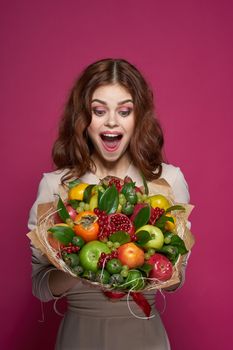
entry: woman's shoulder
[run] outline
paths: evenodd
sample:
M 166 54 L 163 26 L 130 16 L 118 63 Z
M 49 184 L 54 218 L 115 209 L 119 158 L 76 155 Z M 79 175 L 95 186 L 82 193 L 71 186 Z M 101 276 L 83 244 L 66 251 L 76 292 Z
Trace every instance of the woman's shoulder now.
M 56 193 L 61 182 L 62 177 L 69 171 L 67 169 L 63 169 L 61 170 L 57 170 L 49 172 L 44 172 L 42 178 L 40 182 L 39 189 L 40 191 L 46 190 L 53 194 Z
M 48 172 L 44 172 L 43 174 L 43 176 L 47 181 L 51 182 L 54 182 L 58 181 L 60 182 L 62 177 L 68 172 L 68 169 L 61 169 L 52 171 Z
M 187 203 L 188 203 L 190 198 L 189 196 L 189 192 L 188 185 L 185 178 L 183 173 L 180 168 L 171 164 L 163 163 L 162 164 L 162 169 L 161 178 L 164 178 L 172 188 L 176 199 L 176 201 Z
M 162 163 L 162 172 L 160 177 L 165 179 L 169 184 L 172 184 L 174 182 L 181 172 L 180 168 L 174 165 L 165 163 Z

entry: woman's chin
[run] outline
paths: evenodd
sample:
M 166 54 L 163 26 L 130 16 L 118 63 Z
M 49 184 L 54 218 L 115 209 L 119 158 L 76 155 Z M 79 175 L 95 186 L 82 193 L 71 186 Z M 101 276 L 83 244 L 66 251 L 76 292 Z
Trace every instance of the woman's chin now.
M 128 152 L 124 150 L 119 150 L 119 149 L 113 152 L 109 152 L 104 149 L 103 151 L 102 149 L 100 153 L 99 151 L 98 157 L 101 161 L 102 162 L 106 164 L 107 163 L 112 164 L 122 159 L 126 158 L 128 159 L 129 157 Z

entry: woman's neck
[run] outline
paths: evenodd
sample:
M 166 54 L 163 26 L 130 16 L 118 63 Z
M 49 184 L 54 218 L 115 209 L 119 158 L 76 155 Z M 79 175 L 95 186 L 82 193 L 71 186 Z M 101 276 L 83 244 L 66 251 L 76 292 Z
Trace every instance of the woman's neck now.
M 92 159 L 96 167 L 96 172 L 94 169 L 93 172 L 99 179 L 104 178 L 104 177 L 109 175 L 114 176 L 116 176 L 120 178 L 124 178 L 127 174 L 130 165 L 132 160 L 128 154 L 124 154 L 122 157 L 115 162 L 107 162 L 96 155 L 92 155 Z

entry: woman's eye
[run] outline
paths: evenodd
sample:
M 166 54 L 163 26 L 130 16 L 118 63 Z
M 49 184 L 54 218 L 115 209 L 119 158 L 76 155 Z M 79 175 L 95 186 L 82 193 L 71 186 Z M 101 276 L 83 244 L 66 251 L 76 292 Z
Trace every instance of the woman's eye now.
M 124 110 L 119 110 L 119 114 L 123 117 L 127 117 L 132 111 L 132 109 L 126 109 Z
M 93 113 L 97 116 L 103 116 L 105 114 L 105 110 L 103 109 L 93 108 Z

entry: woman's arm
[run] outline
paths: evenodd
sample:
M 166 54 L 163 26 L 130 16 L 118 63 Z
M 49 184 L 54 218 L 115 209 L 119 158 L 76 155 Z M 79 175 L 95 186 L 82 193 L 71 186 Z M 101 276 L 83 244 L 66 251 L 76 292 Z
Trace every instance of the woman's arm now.
M 48 301 L 53 299 L 63 294 L 73 287 L 77 284 L 77 279 L 59 270 L 50 263 L 46 256 L 42 255 L 42 253 L 31 244 L 32 256 L 32 289 L 33 295 L 43 301 Z M 54 194 L 52 188 L 49 184 L 47 180 L 46 176 L 44 176 L 41 181 L 39 186 L 37 198 L 30 212 L 28 225 L 30 230 L 34 228 L 37 223 L 37 207 L 39 203 L 43 203 L 47 202 L 54 201 Z

